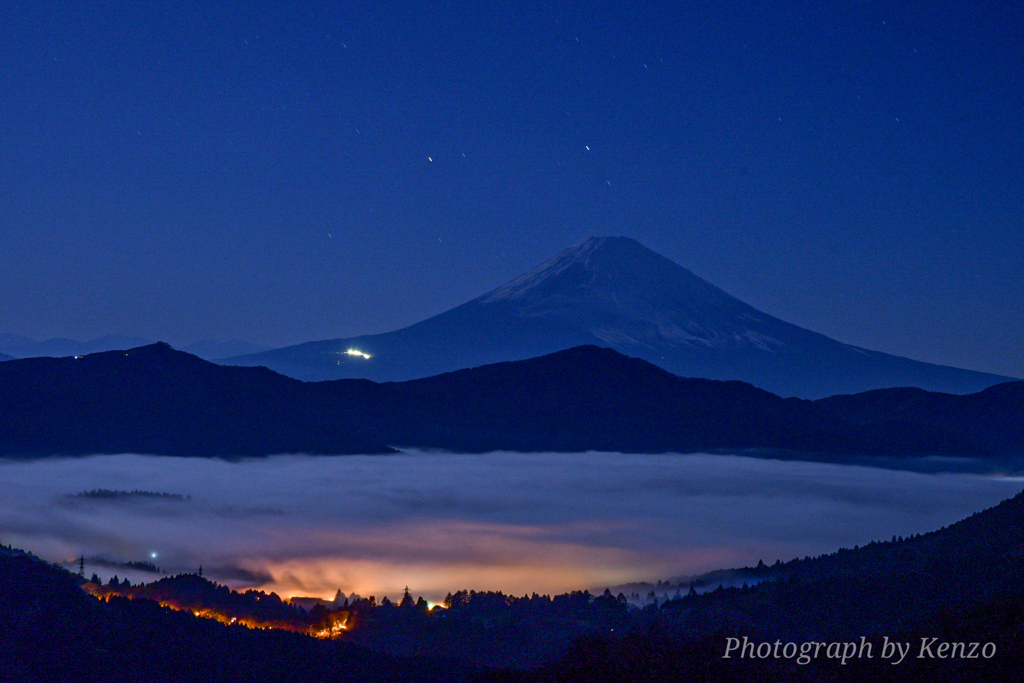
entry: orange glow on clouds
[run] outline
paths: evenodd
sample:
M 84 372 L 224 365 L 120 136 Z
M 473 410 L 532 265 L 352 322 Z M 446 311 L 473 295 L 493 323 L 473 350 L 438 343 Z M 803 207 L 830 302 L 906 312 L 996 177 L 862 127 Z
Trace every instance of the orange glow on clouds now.
M 405 587 L 433 603 L 458 590 L 496 590 L 516 594 L 553 594 L 647 581 L 826 552 L 898 534 L 904 536 L 941 527 L 1018 492 L 1019 482 L 974 475 L 932 475 L 815 463 L 783 462 L 713 455 L 535 454 L 495 453 L 479 455 L 412 453 L 388 456 L 284 457 L 237 461 L 126 455 L 0 463 L 0 534 L 4 540 L 54 562 L 86 555 L 86 572 L 150 582 L 160 575 L 134 571 L 122 563 L 153 560 L 168 574 L 191 573 L 204 566 L 204 576 L 237 589 L 256 588 L 286 597 L 307 596 L 333 599 L 336 591 L 396 599 Z M 180 498 L 88 499 L 74 494 L 97 489 L 169 492 Z
M 655 562 L 614 549 L 595 549 L 567 544 L 517 542 L 497 535 L 475 539 L 478 545 L 495 545 L 487 561 L 478 563 L 461 559 L 445 562 L 441 559 L 417 558 L 414 551 L 409 559 L 378 560 L 345 556 L 302 558 L 266 562 L 256 565 L 273 577 L 272 581 L 255 588 L 276 592 L 283 597 L 301 596 L 332 597 L 336 589 L 365 596 L 400 596 L 405 586 L 410 586 L 414 594 L 440 600 L 446 593 L 469 588 L 476 590 L 498 590 L 519 595 L 535 592 L 553 594 L 599 585 L 613 585 L 635 579 L 638 573 L 669 571 L 677 564 L 673 561 Z M 498 557 L 497 549 L 503 543 L 507 544 L 505 553 Z
M 587 588 L 591 589 L 671 575 L 683 565 L 704 572 L 727 564 L 734 548 L 675 549 L 669 552 L 642 552 L 557 540 L 561 537 L 574 537 L 587 530 L 595 531 L 593 524 L 559 525 L 540 527 L 471 523 L 419 524 L 399 525 L 369 537 L 335 534 L 329 539 L 340 548 L 351 547 L 356 553 L 339 552 L 329 557 L 296 557 L 283 560 L 250 560 L 243 563 L 249 570 L 270 573 L 271 581 L 246 587 L 275 592 L 286 598 L 298 596 L 332 599 L 337 589 L 365 597 L 399 596 L 407 585 L 414 594 L 438 601 L 448 593 L 464 589 L 500 591 L 517 595 L 536 593 L 553 595 Z M 321 547 L 327 539 L 321 535 L 312 543 Z

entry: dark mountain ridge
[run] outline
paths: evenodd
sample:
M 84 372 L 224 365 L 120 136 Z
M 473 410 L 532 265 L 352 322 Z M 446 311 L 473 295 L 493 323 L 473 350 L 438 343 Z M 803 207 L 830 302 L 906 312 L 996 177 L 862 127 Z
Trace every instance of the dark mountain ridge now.
M 383 334 L 314 342 L 220 361 L 236 365 L 263 365 L 290 376 L 310 380 L 362 377 L 378 381 L 403 381 L 481 365 L 530 358 L 582 345 L 598 345 L 647 361 L 679 376 L 744 381 L 780 395 L 813 398 L 885 387 L 908 386 L 957 393 L 971 393 L 1011 378 L 919 362 L 844 344 L 763 313 L 635 241 L 625 237 L 592 237 L 574 246 L 526 274 L 471 301 L 414 325 Z M 352 348 L 372 357 L 345 354 Z
M 159 343 L 136 349 L 60 359 L 44 358 L 13 360 L 0 365 L 0 455 L 16 456 L 131 452 L 199 456 L 249 456 L 296 452 L 330 454 L 391 452 L 391 446 L 482 452 L 493 450 L 667 452 L 762 449 L 825 454 L 984 456 L 1017 454 L 1014 427 L 989 421 L 984 443 L 945 424 L 925 425 L 899 414 L 854 423 L 810 400 L 784 399 L 745 383 L 679 378 L 644 361 L 589 345 L 529 360 L 496 364 L 419 380 L 378 384 L 365 380 L 304 383 L 263 368 L 221 367 Z M 1012 387 L 986 392 L 984 400 L 1015 394 Z M 1017 413 L 1009 408 L 989 413 L 1012 420 Z
M 385 453 L 393 450 L 336 425 L 327 411 L 313 409 L 304 396 L 303 383 L 262 368 L 232 368 L 215 365 L 160 343 L 124 351 L 112 351 L 69 358 L 34 358 L 6 361 L 0 368 L 0 453 L 17 456 L 133 452 L 173 455 L 218 456 L 252 456 L 284 452 L 334 453 Z
M 956 433 L 973 445 L 991 452 L 1009 454 L 1024 454 L 1024 382 L 1019 381 L 1000 384 L 971 395 L 965 396 L 923 391 L 911 388 L 877 390 L 855 395 L 841 395 L 818 400 L 817 404 L 840 419 L 857 424 L 866 424 L 900 421 L 928 427 L 937 427 Z
M 642 360 L 625 357 L 611 349 L 583 346 L 528 360 L 495 364 L 419 380 L 379 385 L 386 394 L 387 412 L 373 411 L 371 401 L 354 410 L 375 439 L 387 436 L 386 442 L 397 446 L 440 448 L 473 452 L 498 449 L 517 450 L 660 452 L 755 448 L 839 453 L 892 454 L 979 453 L 940 428 L 921 430 L 894 423 L 863 425 L 857 428 L 832 417 L 807 401 L 781 398 L 745 383 L 679 378 Z

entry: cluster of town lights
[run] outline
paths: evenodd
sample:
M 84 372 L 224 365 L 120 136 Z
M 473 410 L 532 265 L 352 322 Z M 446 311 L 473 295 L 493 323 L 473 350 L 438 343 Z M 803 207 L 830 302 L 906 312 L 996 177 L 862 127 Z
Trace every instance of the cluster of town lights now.
M 339 639 L 348 629 L 348 612 L 328 615 L 328 623 L 317 627 L 306 627 L 281 621 L 263 621 L 256 619 L 228 616 L 206 606 L 198 609 L 180 605 L 172 601 L 158 600 L 159 605 L 177 611 L 190 612 L 197 618 L 214 620 L 226 625 L 238 625 L 257 630 L 282 630 L 304 634 L 320 639 Z M 115 596 L 133 598 L 129 595 L 123 595 L 115 591 L 91 589 L 87 583 L 83 588 L 98 599 L 108 601 Z

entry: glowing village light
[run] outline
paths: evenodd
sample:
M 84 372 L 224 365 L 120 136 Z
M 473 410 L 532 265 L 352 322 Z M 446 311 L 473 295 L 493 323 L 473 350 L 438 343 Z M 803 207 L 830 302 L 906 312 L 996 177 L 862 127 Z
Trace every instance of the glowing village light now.
M 350 348 L 344 352 L 347 355 L 360 357 L 366 359 L 370 359 L 372 355 L 358 350 Z

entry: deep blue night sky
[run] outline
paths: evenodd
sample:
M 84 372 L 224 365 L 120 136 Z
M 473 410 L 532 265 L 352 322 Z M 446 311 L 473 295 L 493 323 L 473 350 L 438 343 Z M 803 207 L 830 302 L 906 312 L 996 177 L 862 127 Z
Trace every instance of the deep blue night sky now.
M 1018 3 L 696 3 L 445 2 L 441 3 L 209 3 L 175 2 L 4 2 L 0 19 L 0 333 L 85 338 L 128 333 L 173 342 L 238 338 L 273 346 L 394 329 L 450 308 L 509 280 L 589 235 L 629 235 L 765 312 L 850 343 L 930 361 L 1024 377 L 1024 8 Z

